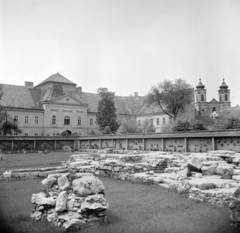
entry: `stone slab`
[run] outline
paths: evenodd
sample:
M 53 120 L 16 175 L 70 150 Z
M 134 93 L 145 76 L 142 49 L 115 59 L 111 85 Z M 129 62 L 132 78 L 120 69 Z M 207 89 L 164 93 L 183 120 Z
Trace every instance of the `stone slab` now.
M 199 187 L 197 186 L 202 185 L 208 183 L 212 183 L 216 185 L 218 187 L 220 187 L 226 184 L 229 184 L 234 183 L 234 180 L 226 179 L 222 179 L 218 176 L 203 176 L 202 178 L 192 177 L 188 180 L 186 181 L 192 186 Z

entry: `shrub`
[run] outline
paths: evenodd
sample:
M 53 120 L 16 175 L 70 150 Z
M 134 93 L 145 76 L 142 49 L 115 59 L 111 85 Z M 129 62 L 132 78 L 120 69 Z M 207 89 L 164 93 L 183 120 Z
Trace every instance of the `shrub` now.
M 171 124 L 166 124 L 162 126 L 161 129 L 161 133 L 169 133 L 173 132 L 173 125 Z
M 190 131 L 192 130 L 192 126 L 190 122 L 187 120 L 179 120 L 176 122 L 175 123 L 173 127 L 173 131 Z
M 240 129 L 240 119 L 239 119 L 236 117 L 231 117 L 230 119 L 229 117 L 226 127 L 226 129 Z
M 112 134 L 112 132 L 109 126 L 106 126 L 103 131 L 103 134 Z
M 207 129 L 203 122 L 197 121 L 199 120 L 195 121 L 191 121 L 191 122 L 187 120 L 178 120 L 173 126 L 173 131 L 188 131 L 201 130 L 205 130 Z
M 194 130 L 206 130 L 207 129 L 203 122 L 201 122 L 197 120 L 198 121 L 194 121 L 192 124 L 193 131 Z

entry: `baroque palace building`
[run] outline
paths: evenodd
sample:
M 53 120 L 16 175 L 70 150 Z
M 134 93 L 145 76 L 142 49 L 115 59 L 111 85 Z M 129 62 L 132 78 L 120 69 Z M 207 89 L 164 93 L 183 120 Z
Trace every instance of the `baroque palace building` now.
M 96 118 L 97 109 L 100 98 L 97 93 L 91 93 L 83 92 L 82 88 L 57 72 L 35 86 L 33 82 L 25 82 L 24 86 L 4 84 L 0 84 L 0 90 L 2 93 L 0 104 L 5 110 L 14 122 L 16 122 L 22 130 L 22 136 L 52 136 L 60 134 L 63 131 L 67 130 L 78 135 L 86 136 L 92 133 L 99 134 Z M 163 126 L 171 122 L 169 116 L 162 112 L 157 105 L 148 106 L 145 102 L 145 96 L 139 96 L 136 91 L 133 96 L 115 96 L 114 98 L 118 116 L 119 119 L 130 118 L 135 118 L 140 126 L 146 119 L 151 120 L 156 132 L 160 132 Z M 186 107 L 185 112 L 179 114 L 179 118 L 195 119 L 195 114 L 203 114 L 210 115 L 212 110 L 220 111 L 226 106 L 230 106 L 230 93 L 224 81 L 219 90 L 220 101 L 218 102 L 214 99 L 208 103 L 206 101 L 206 92 L 205 87 L 200 81 L 195 92 L 195 96 L 196 100 L 194 102 L 194 89 L 192 89 L 192 103 Z
M 83 92 L 81 87 L 71 81 L 60 74 L 56 73 L 35 86 L 33 82 L 25 82 L 24 86 L 1 84 L 2 99 L 0 100 L 0 104 L 7 112 L 11 117 L 14 122 L 16 122 L 23 131 L 22 136 L 52 136 L 57 135 L 63 131 L 67 130 L 78 135 L 86 136 L 93 132 L 97 134 L 99 133 L 97 124 L 96 123 L 96 116 L 98 104 L 100 98 L 97 93 L 91 93 Z M 146 119 L 151 119 L 153 124 L 157 131 L 160 131 L 162 125 L 168 123 L 168 119 L 164 113 L 160 112 L 157 106 L 148 106 L 144 103 L 145 97 L 143 96 L 139 96 L 136 91 L 133 96 L 115 96 L 114 98 L 118 116 L 120 119 L 125 118 L 136 117 L 139 124 Z

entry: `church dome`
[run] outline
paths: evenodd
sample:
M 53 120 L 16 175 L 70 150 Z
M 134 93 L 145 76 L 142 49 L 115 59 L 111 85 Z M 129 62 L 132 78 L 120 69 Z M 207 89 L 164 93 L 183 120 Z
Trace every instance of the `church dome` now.
M 203 83 L 202 84 L 201 79 L 199 79 L 199 82 L 197 86 L 195 87 L 199 89 L 204 89 L 205 88 L 205 84 L 204 86 Z
M 220 89 L 227 89 L 228 87 L 227 83 L 226 85 L 224 78 L 223 81 L 220 87 Z

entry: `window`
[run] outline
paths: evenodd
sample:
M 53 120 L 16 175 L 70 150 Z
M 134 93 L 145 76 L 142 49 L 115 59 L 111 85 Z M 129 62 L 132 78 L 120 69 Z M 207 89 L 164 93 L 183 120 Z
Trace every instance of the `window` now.
M 157 125 L 159 125 L 159 118 L 157 118 L 156 121 L 157 121 Z
M 141 122 L 142 121 L 138 120 L 138 126 L 141 126 Z
M 220 103 L 222 101 L 221 94 L 220 96 Z
M 70 117 L 69 116 L 65 116 L 64 119 L 64 125 L 70 125 Z
M 25 116 L 25 124 L 28 124 L 28 116 Z
M 203 113 L 204 111 L 204 109 L 202 108 Z
M 81 125 L 82 124 L 81 120 L 81 116 L 79 116 L 78 119 L 78 125 Z
M 225 101 L 228 101 L 228 96 L 229 95 L 225 94 Z
M 173 122 L 173 121 L 172 117 L 169 117 L 169 123 L 172 124 Z
M 28 136 L 29 135 L 26 131 L 24 134 L 24 136 Z
M 90 125 L 93 125 L 93 119 L 90 119 Z
M 204 101 L 204 96 L 205 95 L 201 94 L 201 101 Z
M 213 107 L 212 110 L 212 112 L 216 111 L 216 107 Z
M 35 124 L 38 124 L 38 116 L 35 116 Z
M 163 118 L 163 124 L 165 124 L 165 118 Z
M 14 123 L 18 123 L 18 115 L 14 115 L 13 119 L 14 121 Z
M 38 136 L 39 134 L 38 133 L 34 133 L 34 136 Z
M 54 114 L 52 117 L 52 124 L 56 124 L 56 116 Z
M 19 134 L 15 132 L 14 131 L 13 135 L 16 136 Z

